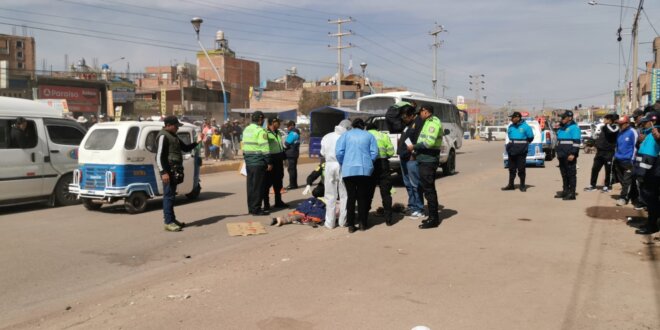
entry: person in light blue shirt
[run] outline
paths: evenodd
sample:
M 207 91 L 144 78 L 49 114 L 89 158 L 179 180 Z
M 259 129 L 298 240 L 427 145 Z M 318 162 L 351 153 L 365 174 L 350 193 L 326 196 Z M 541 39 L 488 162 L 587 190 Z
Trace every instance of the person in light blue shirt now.
M 641 119 L 642 130 L 645 137 L 640 146 L 635 162 L 634 173 L 640 185 L 640 194 L 644 202 L 646 202 L 648 214 L 646 223 L 640 228 L 636 230 L 635 234 L 650 235 L 657 232 L 660 228 L 660 202 L 658 202 L 660 195 L 660 145 L 659 141 L 655 139 L 652 133 L 654 129 L 660 129 L 660 113 L 656 112 L 648 112 L 646 116 Z
M 563 187 L 562 191 L 556 194 L 554 198 L 561 198 L 564 200 L 576 200 L 576 191 L 577 159 L 579 155 L 581 132 L 578 125 L 573 120 L 573 112 L 567 109 L 561 116 L 561 126 L 557 132 L 557 137 L 558 143 L 556 150 L 560 171 L 562 177 Z
M 352 126 L 354 128 L 341 135 L 336 144 L 336 158 L 341 167 L 341 175 L 346 187 L 347 193 L 347 224 L 349 233 L 356 232 L 356 217 L 355 213 L 356 207 L 356 202 L 358 210 L 357 217 L 361 232 L 367 229 L 367 222 L 370 200 L 369 201 L 371 182 L 370 177 L 374 169 L 374 162 L 378 156 L 378 148 L 376 139 L 373 135 L 364 130 L 366 125 L 364 121 L 358 118 L 353 121 Z
M 503 190 L 515 190 L 514 182 L 516 175 L 516 171 L 520 181 L 520 191 L 525 193 L 526 189 L 525 181 L 526 177 L 526 158 L 527 156 L 529 143 L 534 140 L 534 135 L 530 126 L 523 120 L 520 112 L 514 112 L 511 116 L 511 123 L 507 129 L 507 133 L 509 141 L 506 146 L 506 151 L 508 155 L 508 160 L 509 178 L 508 185 L 500 189 Z
M 297 177 L 297 165 L 299 156 L 300 142 L 300 131 L 296 127 L 295 122 L 289 121 L 287 125 L 287 129 L 288 133 L 284 144 L 285 148 L 285 153 L 287 162 L 287 166 L 289 177 L 289 186 L 285 189 L 289 190 L 298 188 Z

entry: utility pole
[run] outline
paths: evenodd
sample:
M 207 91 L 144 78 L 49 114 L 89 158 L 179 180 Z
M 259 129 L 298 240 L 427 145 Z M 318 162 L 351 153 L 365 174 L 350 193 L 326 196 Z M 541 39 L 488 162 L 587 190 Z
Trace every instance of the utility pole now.
M 338 32 L 334 34 L 332 33 L 327 33 L 331 37 L 338 37 L 338 42 L 337 47 L 328 46 L 331 48 L 337 49 L 338 55 L 338 62 L 337 97 L 337 107 L 341 107 L 341 101 L 342 97 L 341 92 L 341 84 L 343 71 L 342 62 L 342 50 L 344 49 L 354 47 L 351 43 L 344 45 L 342 43 L 342 37 L 351 35 L 353 34 L 351 30 L 347 32 L 342 32 L 342 24 L 347 23 L 353 22 L 353 20 L 350 16 L 348 19 L 342 19 L 340 18 L 336 20 L 328 20 L 328 24 L 336 24 L 338 28 Z
M 432 85 L 434 97 L 438 98 L 437 87 L 437 49 L 441 46 L 442 42 L 441 40 L 438 40 L 438 34 L 442 32 L 449 32 L 445 30 L 443 25 L 439 25 L 436 23 L 435 29 L 428 33 L 433 36 L 435 42 L 431 45 L 434 50 L 433 73 Z M 444 84 L 443 86 L 443 97 L 444 95 Z
M 638 52 L 638 23 L 640 14 L 643 9 L 644 0 L 640 0 L 637 11 L 635 17 L 632 30 L 633 42 L 633 61 L 632 68 L 633 72 L 632 83 L 632 93 L 631 111 L 637 110 L 639 100 L 637 94 L 637 89 L 638 78 L 637 74 Z
M 469 75 L 470 81 L 470 86 L 469 90 L 475 92 L 475 112 L 474 119 L 475 129 L 477 125 L 477 119 L 479 111 L 480 112 L 478 108 L 481 91 L 483 91 L 486 89 L 482 86 L 486 83 L 484 82 L 485 74 L 475 74 L 473 75 Z

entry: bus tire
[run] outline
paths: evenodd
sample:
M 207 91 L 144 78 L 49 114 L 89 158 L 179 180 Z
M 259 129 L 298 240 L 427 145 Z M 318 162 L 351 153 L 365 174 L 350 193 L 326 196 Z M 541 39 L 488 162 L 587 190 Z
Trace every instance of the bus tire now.
M 444 177 L 445 176 L 449 176 L 455 174 L 456 168 L 456 160 L 455 153 L 454 149 L 451 149 L 446 163 L 442 164 L 442 169 Z
M 124 206 L 126 210 L 129 214 L 135 214 L 144 212 L 146 210 L 147 202 L 147 195 L 143 192 L 139 191 L 137 192 L 133 192 L 130 196 L 126 198 Z
M 88 198 L 82 198 L 82 203 L 84 207 L 88 210 L 93 211 L 99 210 L 102 206 L 102 204 L 100 203 L 94 203 L 92 199 Z
M 69 184 L 72 184 L 73 177 L 71 173 L 62 176 L 56 185 L 53 193 L 54 197 L 55 205 L 64 206 L 68 206 L 78 204 L 79 202 L 76 195 L 69 193 Z

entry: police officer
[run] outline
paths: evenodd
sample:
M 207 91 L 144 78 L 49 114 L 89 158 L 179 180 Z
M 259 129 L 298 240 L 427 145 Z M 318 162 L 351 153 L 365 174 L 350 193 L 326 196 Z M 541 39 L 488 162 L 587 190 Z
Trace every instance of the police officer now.
M 286 158 L 284 150 L 284 145 L 282 141 L 279 129 L 280 125 L 280 120 L 277 118 L 269 118 L 268 125 L 267 136 L 270 156 L 269 161 L 272 166 L 272 169 L 266 173 L 266 181 L 264 193 L 264 210 L 270 210 L 269 191 L 272 187 L 274 191 L 275 199 L 274 207 L 279 208 L 286 208 L 289 206 L 283 202 L 281 196 L 281 192 L 283 187 L 284 167 L 283 163 Z
M 439 163 L 439 158 L 443 135 L 441 122 L 439 118 L 433 115 L 434 110 L 431 105 L 424 105 L 420 107 L 419 115 L 424 121 L 424 123 L 416 144 L 408 146 L 409 150 L 412 151 L 417 160 L 420 174 L 420 185 L 428 204 L 428 219 L 422 221 L 418 228 L 425 229 L 438 227 L 440 223 L 439 214 L 438 198 L 435 186 L 435 176 Z
M 389 135 L 378 131 L 376 125 L 372 123 L 367 126 L 368 132 L 374 136 L 376 140 L 378 148 L 378 156 L 374 163 L 374 170 L 371 176 L 372 182 L 372 187 L 370 190 L 370 207 L 377 185 L 380 189 L 380 193 L 383 205 L 386 225 L 390 227 L 393 223 L 392 214 L 392 199 L 391 195 L 392 185 L 390 178 L 391 175 L 390 170 L 389 158 L 394 155 L 394 148 L 391 142 Z
M 660 128 L 660 114 L 657 112 L 649 112 L 641 121 L 642 129 L 645 137 L 640 146 L 636 159 L 634 172 L 640 185 L 640 191 L 642 199 L 647 202 L 648 217 L 646 223 L 643 227 L 636 230 L 636 234 L 649 235 L 659 231 L 660 202 L 658 200 L 660 196 L 660 163 L 658 160 L 660 153 L 660 144 L 653 136 L 651 131 L 655 128 Z
M 243 152 L 247 175 L 247 194 L 248 210 L 251 215 L 268 215 L 269 213 L 260 208 L 264 199 L 265 181 L 266 172 L 272 170 L 273 166 L 270 162 L 270 153 L 266 129 L 262 128 L 264 121 L 264 114 L 260 111 L 255 111 L 251 116 L 252 123 L 243 130 Z
M 510 142 L 506 145 L 506 149 L 508 156 L 508 160 L 509 178 L 508 185 L 502 188 L 502 190 L 515 190 L 514 181 L 517 173 L 520 180 L 520 191 L 525 193 L 526 189 L 525 181 L 526 177 L 526 158 L 528 151 L 529 142 L 533 141 L 534 135 L 530 126 L 523 120 L 520 112 L 514 112 L 511 116 L 511 124 L 507 129 L 507 134 Z
M 581 135 L 579 127 L 573 120 L 573 112 L 567 109 L 561 116 L 560 127 L 557 132 L 557 136 L 558 144 L 556 148 L 556 152 L 559 164 L 563 185 L 563 190 L 555 195 L 555 198 L 561 198 L 564 200 L 576 200 L 576 191 L 577 159 L 579 155 L 579 150 Z
M 164 127 L 157 136 L 157 153 L 156 160 L 163 184 L 163 212 L 164 216 L 165 230 L 175 232 L 180 231 L 186 224 L 177 220 L 174 211 L 174 202 L 176 194 L 177 185 L 183 181 L 183 156 L 182 152 L 188 152 L 193 150 L 202 140 L 201 135 L 197 137 L 197 142 L 189 144 L 185 144 L 176 134 L 180 126 L 184 125 L 178 121 L 177 116 L 169 116 L 164 119 Z

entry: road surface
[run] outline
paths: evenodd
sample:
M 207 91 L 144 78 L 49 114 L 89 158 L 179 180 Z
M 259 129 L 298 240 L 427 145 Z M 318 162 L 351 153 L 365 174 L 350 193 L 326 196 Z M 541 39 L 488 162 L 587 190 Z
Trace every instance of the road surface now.
M 502 144 L 467 140 L 457 159 L 458 174 L 436 180 L 444 221 L 438 229 L 419 231 L 418 222 L 404 217 L 389 228 L 376 215 L 370 218 L 373 228 L 349 235 L 344 227 L 333 230 L 295 225 L 268 227 L 269 217 L 248 218 L 243 178 L 233 171 L 202 176 L 204 190 L 199 201 L 179 203 L 175 210 L 180 219 L 191 224 L 182 233 L 163 232 L 160 202 L 154 201 L 143 215 L 127 215 L 121 207 L 105 207 L 99 212 L 85 211 L 82 206 L 55 208 L 29 206 L 1 209 L 0 328 L 147 329 L 410 329 L 419 324 L 435 329 L 660 329 L 660 241 L 634 234 L 634 229 L 625 222 L 626 217 L 642 215 L 630 207 L 615 207 L 615 194 L 580 192 L 577 201 L 561 201 L 552 197 L 562 184 L 555 160 L 543 168 L 528 168 L 528 192 L 500 192 L 508 177 L 502 165 Z M 250 237 L 228 237 L 226 222 L 261 221 L 269 233 Z M 579 157 L 578 188 L 587 185 L 592 154 Z M 303 199 L 300 189 L 285 194 L 284 200 L 292 204 Z M 406 201 L 405 187 L 397 186 L 394 202 Z M 300 165 L 299 176 L 304 179 L 314 166 Z

